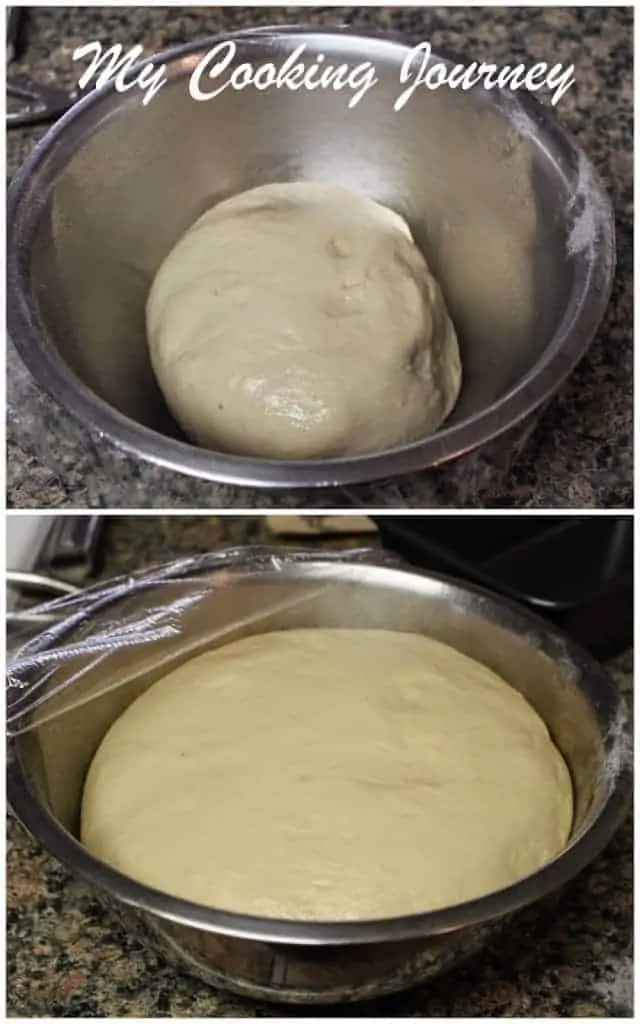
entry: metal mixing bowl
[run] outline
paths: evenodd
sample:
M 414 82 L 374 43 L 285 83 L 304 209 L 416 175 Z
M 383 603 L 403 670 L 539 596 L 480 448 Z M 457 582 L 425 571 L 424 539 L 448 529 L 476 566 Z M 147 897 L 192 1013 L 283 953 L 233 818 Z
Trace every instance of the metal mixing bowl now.
M 485 663 L 518 689 L 545 720 L 570 769 L 574 785 L 575 815 L 570 844 L 556 859 L 532 875 L 503 890 L 457 906 L 408 917 L 352 923 L 287 922 L 226 913 L 163 894 L 124 876 L 92 856 L 77 840 L 81 797 L 87 768 L 108 727 L 159 674 L 149 668 L 149 645 L 128 649 L 99 662 L 74 692 L 77 697 L 116 673 L 138 666 L 140 678 L 40 724 L 34 718 L 32 728 L 11 740 L 7 795 L 15 812 L 29 830 L 67 867 L 81 875 L 126 923 L 171 962 L 211 984 L 246 995 L 293 1003 L 325 1003 L 369 998 L 406 988 L 437 974 L 479 948 L 517 910 L 554 892 L 586 865 L 606 844 L 623 815 L 631 793 L 631 733 L 626 707 L 610 678 L 592 658 L 552 627 L 511 602 L 446 577 L 380 564 L 372 554 L 353 562 L 338 554 L 283 555 L 280 549 L 277 563 L 255 561 L 253 552 L 227 564 L 216 588 L 208 555 L 180 570 L 186 592 L 195 580 L 204 585 L 206 597 L 183 617 L 181 638 L 166 643 L 203 645 L 211 632 L 271 608 L 269 619 L 244 626 L 234 637 L 277 628 L 331 626 L 397 629 L 430 635 Z M 148 609 L 154 590 L 134 591 L 128 579 L 119 594 L 81 626 L 85 636 L 93 634 L 108 618 Z M 278 722 L 266 723 L 277 743 Z
M 11 186 L 8 220 L 8 318 L 10 335 L 34 377 L 83 423 L 129 452 L 196 477 L 242 485 L 275 487 L 326 486 L 380 479 L 435 465 L 477 447 L 527 417 L 555 391 L 585 351 L 600 322 L 610 294 L 615 254 L 612 211 L 589 163 L 556 122 L 553 113 L 527 94 L 420 88 L 399 112 L 392 107 L 402 89 L 399 72 L 411 49 L 397 40 L 336 31 L 276 27 L 229 35 L 237 44 L 236 63 L 281 60 L 302 43 L 309 61 L 322 52 L 329 63 L 373 61 L 379 81 L 353 110 L 345 92 L 231 91 L 205 103 L 190 99 L 187 84 L 194 67 L 219 39 L 181 46 L 158 57 L 167 67 L 168 82 L 146 107 L 137 88 L 123 94 L 108 86 L 88 96 L 63 117 L 35 149 Z M 165 255 L 190 224 L 216 201 L 260 183 L 297 179 L 335 182 L 371 195 L 404 215 L 441 284 L 461 341 L 464 383 L 459 402 L 444 427 L 426 439 L 378 454 L 313 461 L 277 461 L 203 450 L 188 443 L 166 407 L 151 370 L 145 337 L 144 306 L 151 281 Z

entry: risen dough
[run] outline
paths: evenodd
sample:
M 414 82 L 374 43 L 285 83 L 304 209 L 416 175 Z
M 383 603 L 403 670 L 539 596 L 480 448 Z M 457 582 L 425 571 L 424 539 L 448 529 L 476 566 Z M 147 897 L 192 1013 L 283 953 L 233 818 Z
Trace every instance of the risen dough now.
M 161 890 L 222 909 L 293 919 L 360 919 L 400 915 L 457 903 L 503 887 L 540 867 L 566 845 L 572 819 L 572 792 L 568 771 L 543 722 L 519 694 L 488 669 L 447 646 L 418 635 L 382 631 L 317 629 L 278 632 L 250 637 L 194 658 L 152 686 L 112 725 L 89 768 L 82 808 L 82 840 L 94 854 L 127 874 Z
M 153 368 L 168 403 L 185 432 L 200 445 L 241 454 L 278 458 L 318 458 L 378 451 L 425 436 L 436 429 L 451 411 L 460 390 L 461 372 L 457 340 L 440 291 L 403 218 L 370 199 L 340 187 L 313 183 L 263 185 L 220 203 L 198 219 L 168 255 L 155 278 L 147 303 L 147 331 Z

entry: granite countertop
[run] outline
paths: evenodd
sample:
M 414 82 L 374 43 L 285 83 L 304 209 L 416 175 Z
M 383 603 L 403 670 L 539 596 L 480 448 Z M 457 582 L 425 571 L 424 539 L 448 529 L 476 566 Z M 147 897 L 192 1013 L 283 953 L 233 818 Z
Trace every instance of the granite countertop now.
M 616 7 L 460 8 L 168 8 L 149 5 L 135 8 L 31 8 L 26 34 L 27 50 L 12 70 L 69 85 L 74 82 L 73 48 L 89 40 L 143 44 L 147 52 L 242 25 L 303 21 L 329 25 L 344 21 L 360 28 L 389 27 L 471 59 L 575 62 L 577 82 L 562 99 L 557 114 L 596 164 L 614 201 L 618 236 L 618 269 L 612 302 L 593 346 L 565 386 L 546 409 L 530 437 L 519 434 L 442 469 L 391 482 L 336 491 L 273 493 L 208 484 L 131 458 L 90 435 L 33 384 L 13 351 L 8 354 L 8 500 L 11 507 L 275 507 L 431 506 L 494 507 L 632 507 L 632 9 Z M 10 131 L 7 150 L 9 173 L 14 173 L 44 129 Z
M 485 952 L 458 969 L 413 992 L 369 1004 L 322 1011 L 327 1016 L 508 1017 L 632 1017 L 633 846 L 631 814 L 606 849 L 565 891 L 553 909 L 532 908 L 517 915 L 511 929 L 495 940 Z M 135 940 L 124 935 L 89 892 L 10 819 L 8 833 L 7 905 L 8 1017 L 252 1017 L 302 1015 L 305 1011 L 252 1002 L 215 991 L 196 980 L 167 968 Z M 263 520 L 247 518 L 157 517 L 110 520 L 102 578 L 159 561 L 212 549 L 217 544 L 269 541 Z M 632 659 L 630 651 L 609 665 L 613 674 L 631 701 Z

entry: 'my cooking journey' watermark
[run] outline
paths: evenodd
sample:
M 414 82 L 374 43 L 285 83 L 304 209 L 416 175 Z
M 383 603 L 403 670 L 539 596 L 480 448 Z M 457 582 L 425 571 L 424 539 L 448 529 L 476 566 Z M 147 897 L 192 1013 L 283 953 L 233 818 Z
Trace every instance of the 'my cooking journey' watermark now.
M 344 92 L 349 110 L 354 108 L 378 82 L 377 66 L 371 61 L 356 63 L 331 63 L 324 54 L 307 55 L 307 44 L 301 44 L 280 63 L 236 63 L 237 46 L 233 40 L 218 42 L 194 66 L 188 81 L 188 92 L 195 101 L 209 101 L 229 89 L 240 91 L 252 87 L 259 91 L 277 89 Z M 550 102 L 555 106 L 575 81 L 574 76 L 575 66 L 537 62 L 528 67 L 524 64 L 504 65 L 474 61 L 466 65 L 443 62 L 432 58 L 431 44 L 426 41 L 418 44 L 409 52 L 398 72 L 398 91 L 392 109 L 401 111 L 418 89 L 436 90 L 444 87 L 467 90 L 479 85 L 487 90 L 500 89 L 537 91 L 544 88 L 550 93 Z M 120 43 L 107 49 L 97 40 L 76 48 L 72 56 L 74 61 L 90 58 L 91 62 L 79 81 L 80 88 L 99 87 L 113 80 L 117 91 L 124 92 L 137 87 L 144 92 L 143 105 L 147 105 L 168 81 L 166 65 L 148 61 L 140 68 L 135 66 L 143 59 L 143 47 L 137 44 L 126 52 Z

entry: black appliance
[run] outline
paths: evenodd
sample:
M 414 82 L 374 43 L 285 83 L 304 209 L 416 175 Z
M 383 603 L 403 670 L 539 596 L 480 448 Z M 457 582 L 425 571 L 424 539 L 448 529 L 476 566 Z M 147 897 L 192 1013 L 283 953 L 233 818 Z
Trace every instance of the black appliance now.
M 512 598 L 555 623 L 601 659 L 609 658 L 632 646 L 633 640 L 633 520 L 631 516 L 535 516 L 420 515 L 374 517 L 386 549 L 399 555 L 417 567 L 431 569 L 463 579 Z

